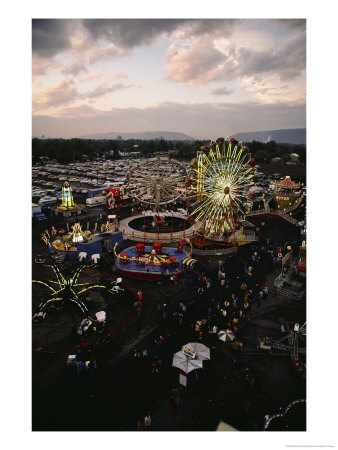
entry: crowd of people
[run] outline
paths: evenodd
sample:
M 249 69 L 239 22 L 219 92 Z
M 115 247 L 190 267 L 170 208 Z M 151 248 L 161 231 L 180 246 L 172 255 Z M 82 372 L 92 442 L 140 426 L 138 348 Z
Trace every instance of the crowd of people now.
M 134 351 L 134 356 L 137 360 L 138 367 L 142 367 L 155 377 L 159 377 L 172 366 L 172 354 L 179 349 L 171 341 L 177 341 L 176 335 L 183 333 L 188 342 L 200 342 L 210 347 L 223 347 L 227 349 L 226 356 L 227 361 L 226 366 L 234 376 L 240 380 L 250 393 L 256 386 L 255 378 L 246 364 L 242 366 L 240 356 L 243 346 L 241 339 L 241 330 L 250 319 L 250 311 L 258 312 L 264 303 L 269 302 L 269 289 L 266 283 L 266 275 L 281 263 L 282 258 L 287 252 L 288 242 L 282 247 L 274 247 L 267 241 L 262 239 L 252 245 L 251 249 L 240 258 L 236 258 L 236 264 L 219 260 L 216 265 L 206 259 L 200 266 L 198 270 L 179 274 L 177 281 L 177 295 L 169 294 L 164 295 L 163 302 L 158 304 L 158 312 L 162 330 L 166 330 L 154 342 L 152 347 L 144 354 L 144 350 Z M 232 337 L 228 345 L 220 342 L 218 334 L 221 330 L 227 331 Z M 169 401 L 170 412 L 177 408 L 172 394 Z M 185 294 L 180 298 L 180 292 Z

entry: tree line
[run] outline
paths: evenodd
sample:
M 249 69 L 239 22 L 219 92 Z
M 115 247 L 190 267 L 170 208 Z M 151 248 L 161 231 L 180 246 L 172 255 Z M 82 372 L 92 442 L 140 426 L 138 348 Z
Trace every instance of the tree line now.
M 32 160 L 33 164 L 41 161 L 41 157 L 47 157 L 51 160 L 55 160 L 61 163 L 68 163 L 78 161 L 87 161 L 102 157 L 113 159 L 119 159 L 119 151 L 124 152 L 130 152 L 137 151 L 146 156 L 150 156 L 156 153 L 166 153 L 173 150 L 177 151 L 177 156 L 188 159 L 194 157 L 201 146 L 208 144 L 209 141 L 198 140 L 190 142 L 186 141 L 154 140 L 139 140 L 135 139 L 123 140 L 104 140 L 82 139 L 77 138 L 71 139 L 48 139 L 32 138 Z M 255 141 L 246 144 L 253 157 L 257 163 L 269 163 L 274 157 L 281 157 L 284 162 L 288 161 L 291 153 L 297 153 L 300 157 L 300 162 L 306 162 L 306 149 L 305 145 L 296 145 L 280 144 L 273 141 L 266 143 Z

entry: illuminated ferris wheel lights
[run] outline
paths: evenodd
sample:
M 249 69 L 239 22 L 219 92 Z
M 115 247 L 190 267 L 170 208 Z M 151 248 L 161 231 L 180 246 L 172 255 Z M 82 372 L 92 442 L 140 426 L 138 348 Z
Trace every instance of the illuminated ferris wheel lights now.
M 196 220 L 201 220 L 205 234 L 229 230 L 234 231 L 236 221 L 235 217 L 240 213 L 244 214 L 243 209 L 243 203 L 248 202 L 247 191 L 248 187 L 253 184 L 250 179 L 254 176 L 248 173 L 253 169 L 247 166 L 248 160 L 248 155 L 243 154 L 243 148 L 239 148 L 230 143 L 226 149 L 224 140 L 217 143 L 212 141 L 209 147 L 198 154 L 197 174 L 197 177 L 193 179 L 196 183 L 196 190 L 198 195 L 198 199 L 201 203 L 192 214 L 197 214 Z M 207 149 L 209 152 L 208 156 L 206 153 Z

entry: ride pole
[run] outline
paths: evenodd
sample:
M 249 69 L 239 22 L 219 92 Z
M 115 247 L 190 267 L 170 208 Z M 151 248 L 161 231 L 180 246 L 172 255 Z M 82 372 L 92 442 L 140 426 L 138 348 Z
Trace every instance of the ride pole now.
M 145 213 L 143 210 L 144 224 L 143 228 L 144 230 L 144 245 L 145 243 Z
M 173 232 L 173 212 L 172 210 L 172 214 L 171 229 L 171 242 L 172 244 Z

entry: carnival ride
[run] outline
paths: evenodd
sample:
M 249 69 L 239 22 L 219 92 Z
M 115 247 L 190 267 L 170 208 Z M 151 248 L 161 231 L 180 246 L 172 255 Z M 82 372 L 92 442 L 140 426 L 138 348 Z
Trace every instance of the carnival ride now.
M 158 212 L 162 208 L 175 201 L 180 197 L 184 191 L 184 183 L 186 175 L 186 170 L 183 164 L 178 161 L 165 156 L 158 157 L 142 160 L 132 167 L 130 171 L 128 190 L 130 195 L 141 202 L 154 208 L 154 212 Z M 183 190 L 178 189 L 181 187 Z
M 70 230 L 67 222 L 67 229 L 56 229 L 53 225 L 51 231 L 47 229 L 42 233 L 41 238 L 46 245 L 51 256 L 61 262 L 66 258 L 72 259 L 81 258 L 85 255 L 86 261 L 99 259 L 104 251 L 112 251 L 115 242 L 122 238 L 122 234 L 118 231 L 118 227 L 116 215 L 109 215 L 106 223 L 102 223 L 99 227 L 97 222 L 90 231 L 89 228 L 89 222 L 87 222 L 87 230 L 83 231 L 81 225 L 78 221 L 72 225 Z
M 120 189 L 121 188 L 112 188 L 114 189 L 109 189 L 106 194 L 106 199 L 107 205 L 109 209 L 115 209 L 115 208 L 119 211 L 122 207 L 123 206 L 123 202 L 122 202 L 124 197 Z
M 306 275 L 306 246 L 305 244 L 300 248 L 298 257 L 294 257 L 292 253 L 292 248 L 288 245 L 287 252 L 282 259 L 281 264 L 281 272 L 274 281 L 274 285 L 277 289 L 277 293 L 296 300 L 301 300 L 305 295 L 306 283 L 305 279 Z
M 201 228 L 205 236 L 213 234 L 218 235 L 225 232 L 233 233 L 240 221 L 239 213 L 244 216 L 247 212 L 243 206 L 244 202 L 250 202 L 250 198 L 247 194 L 247 189 L 253 184 L 250 179 L 254 176 L 250 173 L 253 168 L 248 166 L 252 155 L 247 153 L 242 145 L 236 141 L 230 139 L 226 147 L 226 140 L 221 138 L 216 141 L 212 141 L 209 145 L 201 148 L 202 150 L 198 152 L 197 161 L 196 180 L 196 190 L 197 200 L 201 204 L 191 213 L 202 223 Z
M 66 180 L 62 188 L 62 201 L 61 205 L 56 205 L 51 207 L 52 211 L 57 215 L 66 217 L 70 216 L 74 216 L 78 215 L 82 213 L 82 211 L 86 210 L 86 206 L 82 204 L 77 204 L 74 202 L 71 187 Z
M 58 266 L 54 263 L 50 264 L 44 264 L 45 267 L 50 267 L 53 271 L 57 281 L 51 280 L 46 281 L 33 279 L 32 282 L 45 286 L 52 292 L 51 297 L 40 303 L 36 312 L 33 317 L 40 313 L 44 313 L 48 311 L 49 306 L 57 304 L 58 306 L 63 307 L 66 305 L 75 304 L 81 311 L 83 315 L 93 322 L 97 322 L 98 321 L 89 311 L 84 299 L 79 296 L 90 289 L 99 288 L 105 288 L 111 294 L 118 292 L 118 289 L 113 290 L 115 286 L 108 283 L 97 282 L 91 283 L 78 283 L 79 276 L 84 269 L 89 267 L 93 267 L 93 265 L 82 264 L 76 269 L 74 275 L 67 279 L 63 274 Z
M 215 141 L 211 141 L 209 145 L 201 147 L 201 150 L 197 152 L 197 157 L 194 166 L 195 176 L 192 180 L 192 188 L 195 192 L 196 200 L 195 208 L 191 213 L 200 224 L 199 237 L 204 239 L 220 241 L 224 240 L 228 243 L 236 244 L 236 232 L 240 231 L 242 218 L 249 212 L 252 206 L 252 201 L 248 195 L 249 186 L 253 184 L 251 180 L 253 176 L 250 164 L 251 155 L 241 143 L 233 139 L 225 138 L 220 138 Z M 245 237 L 241 242 L 246 242 Z
M 288 431 L 301 431 L 306 429 L 305 416 L 303 409 L 306 405 L 306 399 L 296 399 L 290 403 L 284 410 L 270 416 L 266 416 L 265 422 L 263 427 L 263 431 L 269 431 L 271 428 L 273 431 L 273 427 L 276 420 L 282 420 L 285 424 L 286 428 L 288 428 Z M 295 418 L 289 420 L 290 412 L 291 410 L 293 413 L 295 408 L 299 410 L 297 419 L 298 419 L 296 423 L 296 427 L 292 426 Z M 299 413 L 302 412 L 300 417 Z M 301 429 L 298 429 L 300 425 Z
M 159 280 L 162 276 L 172 277 L 173 275 L 177 277 L 179 272 L 190 270 L 195 266 L 198 260 L 191 258 L 192 246 L 190 242 L 185 241 L 178 243 L 176 248 L 174 247 L 164 246 L 160 243 L 156 243 L 152 246 L 147 246 L 143 243 L 139 243 L 135 246 L 124 248 L 122 253 L 118 253 L 118 244 L 115 245 L 114 252 L 116 258 L 115 263 L 119 272 L 129 277 L 147 280 Z
M 199 225 L 193 218 L 191 219 L 183 210 L 179 211 L 166 211 L 157 213 L 150 210 L 136 216 L 129 217 L 120 221 L 119 229 L 122 233 L 124 239 L 139 242 L 170 244 L 176 244 L 187 239 L 191 240 L 195 237 L 197 229 Z
M 303 342 L 304 346 L 306 343 L 305 339 L 306 335 L 306 321 L 301 327 L 299 323 L 288 322 L 286 335 L 281 338 L 276 340 L 271 337 L 264 335 L 258 335 L 258 343 L 257 347 L 262 350 L 269 351 L 274 350 L 281 350 L 290 353 L 291 359 L 293 364 L 296 371 L 301 374 L 305 377 L 305 364 L 302 363 L 298 355 L 301 353 L 304 354 L 306 353 L 306 347 L 299 347 L 299 340 Z M 286 327 L 282 326 L 284 332 Z

